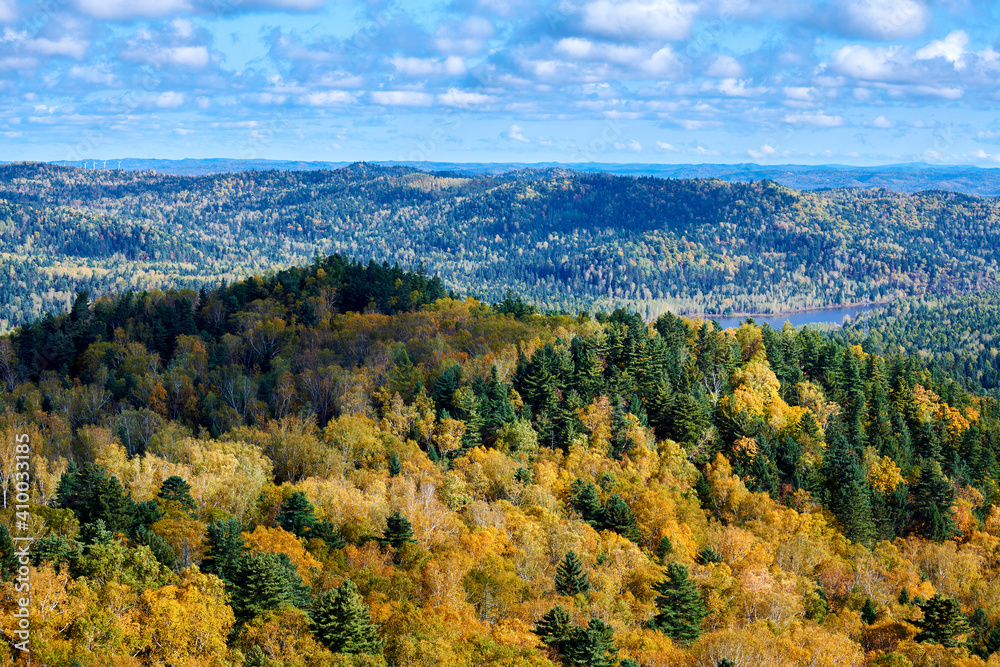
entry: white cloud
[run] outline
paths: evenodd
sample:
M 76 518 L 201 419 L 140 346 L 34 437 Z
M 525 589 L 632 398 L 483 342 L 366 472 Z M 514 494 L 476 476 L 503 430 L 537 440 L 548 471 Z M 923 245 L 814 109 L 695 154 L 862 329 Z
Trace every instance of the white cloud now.
M 687 37 L 691 26 L 698 12 L 697 5 L 674 0 L 595 0 L 582 7 L 581 11 L 583 28 L 592 33 L 614 38 L 628 39 L 633 38 L 648 38 L 672 40 L 680 40 Z
M 523 134 L 524 128 L 518 125 L 514 124 L 510 126 L 507 132 L 507 136 L 511 139 L 523 143 L 530 143 L 530 140 Z
M 763 144 L 758 150 L 751 149 L 746 152 L 755 159 L 763 159 L 773 157 L 777 155 L 778 151 L 768 144 Z
M 69 37 L 63 37 L 57 41 L 44 38 L 33 39 L 25 43 L 26 48 L 31 52 L 39 55 L 48 56 L 64 56 L 71 57 L 78 60 L 83 57 L 88 46 L 87 42 Z
M 354 95 L 341 90 L 334 90 L 330 91 L 319 91 L 307 94 L 303 99 L 304 103 L 310 106 L 322 107 L 346 104 L 353 102 L 355 99 Z M 278 101 L 269 99 L 266 103 L 272 103 Z
M 895 63 L 901 51 L 898 47 L 884 47 L 872 48 L 856 45 L 849 45 L 836 50 L 831 54 L 830 63 L 835 72 L 856 78 L 872 80 L 885 80 L 893 77 L 895 72 Z
M 767 91 L 767 87 L 752 87 L 748 86 L 746 81 L 739 81 L 735 79 L 724 79 L 713 87 L 724 95 L 731 97 L 758 97 Z
M 663 151 L 672 152 L 676 152 L 678 149 L 673 145 L 669 143 L 665 142 L 657 141 L 656 144 L 657 148 Z
M 113 85 L 115 81 L 115 77 L 113 73 L 107 65 L 99 65 L 97 66 L 74 66 L 70 68 L 69 73 L 70 77 L 89 83 L 98 84 L 109 86 Z
M 108 20 L 128 20 L 140 18 L 159 18 L 185 12 L 191 12 L 193 8 L 188 0 L 77 0 L 76 5 L 80 11 L 94 18 Z
M 623 143 L 621 142 L 616 142 L 614 145 L 615 149 L 620 151 L 641 152 L 643 149 L 642 145 L 636 140 L 633 139 Z
M 965 66 L 964 60 L 965 48 L 969 41 L 968 35 L 963 30 L 955 30 L 947 35 L 943 40 L 936 40 L 915 52 L 916 59 L 927 60 L 937 58 L 943 58 L 954 65 L 956 70 L 962 70 Z
M 15 8 L 15 0 L 0 0 L 0 22 L 12 22 L 17 16 Z
M 427 93 L 412 91 L 373 91 L 368 94 L 373 103 L 386 106 L 430 106 L 433 102 L 433 96 Z
M 491 22 L 481 17 L 473 16 L 460 23 L 450 23 L 439 26 L 435 34 L 434 42 L 437 50 L 445 54 L 453 54 L 471 56 L 479 54 L 486 48 L 488 41 L 495 33 L 495 27 Z
M 844 7 L 846 23 L 849 30 L 856 34 L 875 39 L 888 40 L 912 38 L 923 34 L 929 24 L 931 16 L 929 11 L 922 3 L 915 0 L 849 0 Z
M 457 56 L 449 56 L 443 60 L 439 59 L 425 59 L 410 57 L 395 57 L 390 59 L 391 64 L 395 67 L 397 72 L 404 75 L 421 77 L 445 75 L 456 76 L 464 74 L 467 70 L 464 60 Z
M 884 115 L 880 115 L 873 120 L 865 124 L 868 126 L 879 129 L 890 129 L 895 127 L 895 123 L 886 118 Z
M 185 100 L 185 96 L 183 93 L 172 91 L 167 91 L 154 98 L 154 103 L 157 107 L 164 108 L 175 108 L 181 106 Z
M 493 96 L 477 93 L 463 91 L 452 88 L 447 93 L 439 94 L 437 98 L 438 103 L 445 106 L 468 108 L 491 103 L 496 99 Z
M 719 55 L 705 71 L 705 75 L 710 77 L 721 78 L 735 79 L 744 75 L 745 71 L 742 65 L 733 57 L 726 55 Z
M 804 113 L 786 114 L 783 118 L 783 122 L 795 125 L 801 125 L 822 128 L 838 127 L 844 125 L 845 121 L 840 115 L 828 115 L 822 112 L 813 112 L 811 113 Z

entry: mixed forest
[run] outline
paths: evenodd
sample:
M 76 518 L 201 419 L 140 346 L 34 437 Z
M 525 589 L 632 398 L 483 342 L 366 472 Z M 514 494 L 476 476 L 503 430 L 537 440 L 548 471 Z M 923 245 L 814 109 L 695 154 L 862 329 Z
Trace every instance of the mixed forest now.
M 14 436 L 28 434 L 31 442 L 31 665 L 289 667 L 451 665 L 635 667 L 878 666 L 991 666 L 1000 662 L 1000 405 L 945 375 L 923 356 L 788 327 L 780 331 L 748 321 L 733 329 L 665 313 L 651 322 L 631 312 L 546 314 L 514 293 L 492 302 L 456 297 L 439 277 L 333 254 L 293 268 L 208 289 L 174 289 L 75 296 L 68 311 L 32 321 L 0 340 L 0 664 L 15 664 L 14 491 L 19 480 Z
M 959 294 L 998 286 L 998 202 L 940 190 L 907 195 L 874 188 L 800 192 L 770 182 L 732 183 L 714 179 L 667 179 L 576 173 L 557 169 L 470 176 L 360 163 L 332 171 L 253 171 L 193 177 L 139 172 L 76 169 L 43 164 L 0 165 L 0 251 L 6 276 L 0 283 L 0 330 L 71 308 L 76 292 L 87 291 L 94 296 L 144 290 L 208 287 L 310 262 L 317 252 L 402 265 L 440 277 L 447 287 L 495 303 L 510 289 L 538 309 L 570 312 L 627 309 L 651 320 L 664 313 L 768 313 L 869 301 L 880 303 L 903 297 Z

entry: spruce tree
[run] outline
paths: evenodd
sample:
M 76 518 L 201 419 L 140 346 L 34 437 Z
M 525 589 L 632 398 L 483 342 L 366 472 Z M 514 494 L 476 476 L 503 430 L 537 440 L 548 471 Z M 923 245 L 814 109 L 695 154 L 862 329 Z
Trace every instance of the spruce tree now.
M 294 534 L 299 537 L 305 537 L 316 522 L 314 507 L 304 492 L 296 491 L 282 502 L 277 519 L 278 525 L 285 530 Z
M 689 581 L 688 567 L 672 562 L 668 567 L 667 579 L 660 582 L 654 587 L 657 593 L 655 600 L 658 612 L 649 622 L 649 626 L 664 633 L 672 639 L 688 644 L 696 640 L 700 635 L 702 622 L 707 612 L 697 587 Z
M 871 598 L 868 597 L 861 609 L 860 614 L 861 620 L 867 625 L 872 625 L 877 619 L 877 610 Z
M 206 539 L 206 550 L 200 568 L 203 572 L 216 575 L 226 584 L 227 591 L 233 588 L 236 571 L 247 548 L 242 535 L 242 526 L 238 519 L 232 518 L 227 521 L 217 521 L 208 525 Z
M 604 508 L 604 519 L 602 528 L 613 531 L 634 542 L 638 541 L 641 536 L 638 527 L 636 515 L 629 505 L 618 495 L 614 495 L 609 499 Z
M 61 476 L 57 491 L 57 506 L 72 510 L 81 525 L 91 524 L 99 519 L 104 521 L 106 528 L 112 532 L 129 533 L 137 521 L 137 507 L 116 477 L 108 477 L 104 469 L 97 464 L 87 461 L 77 473 L 69 469 Z
M 240 561 L 234 573 L 234 583 L 231 604 L 237 621 L 244 622 L 285 605 L 303 608 L 309 603 L 309 589 L 305 587 L 295 567 L 284 553 L 278 554 L 267 552 L 246 554 Z
M 959 645 L 958 637 L 970 631 L 968 624 L 957 600 L 936 594 L 925 603 L 920 605 L 924 618 L 914 623 L 922 630 L 914 637 L 915 641 L 939 644 L 946 647 L 955 647 Z
M 572 630 L 571 618 L 567 612 L 561 605 L 557 605 L 544 615 L 532 630 L 545 644 L 552 646 L 558 650 L 562 643 L 569 635 Z
M 179 476 L 173 475 L 164 480 L 157 495 L 160 498 L 168 502 L 174 502 L 179 503 L 180 507 L 192 515 L 197 510 L 197 506 L 193 498 L 190 494 L 192 486 Z
M 957 532 L 952 505 L 955 499 L 955 491 L 943 476 L 938 461 L 928 460 L 921 467 L 920 480 L 911 487 L 913 498 L 913 518 L 915 530 L 922 536 L 937 542 L 943 542 Z
M 904 586 L 901 590 L 898 597 L 898 602 L 901 604 L 909 604 L 911 601 L 908 589 Z
M 0 580 L 4 581 L 8 581 L 12 580 L 18 568 L 18 561 L 15 552 L 14 544 L 6 524 L 0 524 Z
M 400 560 L 400 551 L 406 544 L 416 544 L 412 530 L 412 523 L 400 514 L 399 510 L 395 510 L 387 519 L 387 526 L 384 535 L 378 540 L 381 545 L 393 547 L 394 553 L 394 561 L 398 563 Z
M 581 479 L 576 479 L 571 486 L 571 503 L 576 510 L 580 512 L 582 519 L 598 530 L 604 525 L 604 509 L 598 496 L 596 486 L 591 482 L 584 483 Z
M 566 664 L 575 667 L 612 667 L 615 663 L 613 656 L 617 650 L 613 641 L 614 630 L 610 625 L 593 617 L 589 622 L 587 628 L 575 627 L 562 643 L 560 652 Z
M 310 613 L 311 627 L 314 634 L 319 641 L 334 653 L 356 654 L 361 653 L 377 654 L 382 650 L 383 642 L 378 635 L 378 629 L 371 620 L 369 611 L 353 582 L 348 578 L 339 587 L 324 594 L 314 604 Z
M 844 535 L 855 542 L 871 545 L 875 532 L 869 489 L 856 452 L 844 437 L 837 437 L 824 459 L 824 471 L 830 491 L 829 506 L 842 525 Z
M 581 561 L 575 552 L 570 550 L 556 568 L 555 589 L 559 594 L 572 596 L 581 593 L 587 593 L 591 589 L 587 574 L 583 571 Z
M 388 465 L 388 470 L 390 477 L 395 477 L 401 474 L 402 470 L 400 460 L 397 452 L 394 451 L 391 456 Z

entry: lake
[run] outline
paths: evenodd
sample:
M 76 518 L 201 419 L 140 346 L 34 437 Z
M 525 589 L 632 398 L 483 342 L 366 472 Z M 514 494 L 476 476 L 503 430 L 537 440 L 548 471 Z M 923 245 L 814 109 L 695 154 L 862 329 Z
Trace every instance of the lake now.
M 855 320 L 861 312 L 874 310 L 877 306 L 861 306 L 841 307 L 808 311 L 803 311 L 774 315 L 751 316 L 759 326 L 766 322 L 774 329 L 780 330 L 786 321 L 797 327 L 802 325 L 819 324 L 834 324 L 840 327 L 845 317 L 849 316 Z M 734 317 L 730 316 L 707 315 L 702 318 L 715 320 L 724 328 L 736 327 L 745 320 L 747 316 Z

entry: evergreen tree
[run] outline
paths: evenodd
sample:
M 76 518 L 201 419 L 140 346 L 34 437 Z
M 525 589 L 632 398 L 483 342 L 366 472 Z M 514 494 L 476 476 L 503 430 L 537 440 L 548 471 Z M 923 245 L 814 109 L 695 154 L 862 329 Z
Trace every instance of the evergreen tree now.
M 617 650 L 613 640 L 614 630 L 610 625 L 593 617 L 589 622 L 587 628 L 575 627 L 563 642 L 560 652 L 566 665 L 574 667 L 611 667 L 615 664 L 613 657 Z
M 897 601 L 901 604 L 909 604 L 911 600 L 908 590 L 905 586 L 901 590 Z
M 575 552 L 570 550 L 556 568 L 555 589 L 559 594 L 572 596 L 581 593 L 586 593 L 590 591 L 590 584 L 587 574 L 583 571 L 581 561 Z
M 232 518 L 227 521 L 217 521 L 211 524 L 207 528 L 205 555 L 201 563 L 200 568 L 203 572 L 216 575 L 225 583 L 228 591 L 233 587 L 237 570 L 244 554 L 247 549 L 242 533 L 242 526 L 238 519 Z
M 198 508 L 190 493 L 192 486 L 179 476 L 173 475 L 164 480 L 157 495 L 160 498 L 168 502 L 174 502 L 179 503 L 180 507 L 190 514 L 194 514 Z
M 164 538 L 150 530 L 144 526 L 138 526 L 134 532 L 133 542 L 138 545 L 144 545 L 148 547 L 157 561 L 167 568 L 173 570 L 179 569 L 177 554 L 174 549 Z
M 401 555 L 400 551 L 406 544 L 416 544 L 412 530 L 412 523 L 400 514 L 399 510 L 395 510 L 387 519 L 387 526 L 383 536 L 377 541 L 384 546 L 391 546 L 394 551 L 394 560 L 398 563 Z
M 12 580 L 18 568 L 18 561 L 15 552 L 14 544 L 6 524 L 0 524 L 0 580 L 4 581 L 8 581 Z
M 954 515 L 953 505 L 955 498 L 955 491 L 943 476 L 938 461 L 928 460 L 921 467 L 919 481 L 912 486 L 914 528 L 923 537 L 938 542 L 948 539 L 957 532 Z
M 877 620 L 877 610 L 871 598 L 868 597 L 861 609 L 860 614 L 861 620 L 867 625 L 871 625 Z
M 676 441 L 693 445 L 701 435 L 708 422 L 708 417 L 703 406 L 688 392 L 681 392 L 676 395 L 672 408 L 672 426 L 670 435 Z
M 128 533 L 137 522 L 138 509 L 116 477 L 108 477 L 104 469 L 93 462 L 86 462 L 78 472 L 69 469 L 61 476 L 57 491 L 56 503 L 58 507 L 72 510 L 81 525 L 91 524 L 100 519 L 111 532 Z
M 390 477 L 395 477 L 401 474 L 402 470 L 401 463 L 397 452 L 393 451 L 388 464 L 388 470 Z
M 324 594 L 314 604 L 310 613 L 312 631 L 318 640 L 334 653 L 356 654 L 361 653 L 377 654 L 382 650 L 383 642 L 378 635 L 378 629 L 371 620 L 369 611 L 353 582 L 348 578 L 339 587 Z
M 604 509 L 598 496 L 596 486 L 591 482 L 584 483 L 581 479 L 576 479 L 571 486 L 571 504 L 580 513 L 583 520 L 599 531 L 604 524 Z
M 856 452 L 844 437 L 836 437 L 831 450 L 827 452 L 824 462 L 824 471 L 830 492 L 829 506 L 842 525 L 844 535 L 855 542 L 871 545 L 875 532 L 869 489 Z
M 316 522 L 314 507 L 304 492 L 296 491 L 282 502 L 277 519 L 278 525 L 285 530 L 294 534 L 299 537 L 306 537 Z
M 303 608 L 307 606 L 309 601 L 309 589 L 305 587 L 298 573 L 286 554 L 263 552 L 246 554 L 240 561 L 234 573 L 233 590 L 231 602 L 237 621 L 244 622 L 285 605 Z
M 604 508 L 602 528 L 613 531 L 634 542 L 641 538 L 635 513 L 627 503 L 619 495 L 614 495 L 609 499 Z
M 658 595 L 654 601 L 659 612 L 649 621 L 649 626 L 664 633 L 672 639 L 688 644 L 696 640 L 700 634 L 702 621 L 707 612 L 698 589 L 690 582 L 687 566 L 672 562 L 668 567 L 667 579 L 660 582 L 654 587 Z
M 540 619 L 532 631 L 546 644 L 558 650 L 572 630 L 571 618 L 566 610 L 561 605 L 556 605 Z
M 920 605 L 925 618 L 914 622 L 922 631 L 914 637 L 915 641 L 939 644 L 946 647 L 955 647 L 959 645 L 958 636 L 969 632 L 969 626 L 957 600 L 944 597 L 937 593 L 925 603 Z
M 673 546 L 671 541 L 668 536 L 663 536 L 658 543 L 656 551 L 656 556 L 662 565 L 666 565 L 669 557 L 673 554 Z

